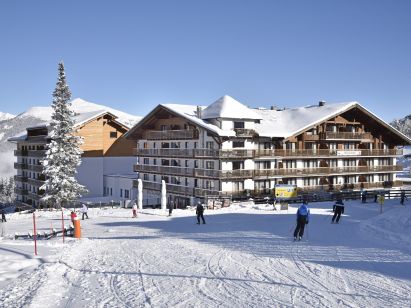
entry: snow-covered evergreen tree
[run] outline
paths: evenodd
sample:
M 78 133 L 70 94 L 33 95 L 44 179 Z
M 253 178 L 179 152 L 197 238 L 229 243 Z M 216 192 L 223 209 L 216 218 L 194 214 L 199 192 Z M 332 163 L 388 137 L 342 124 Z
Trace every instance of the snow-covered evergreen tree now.
M 46 156 L 42 163 L 44 167 L 43 174 L 46 175 L 46 183 L 40 188 L 46 190 L 42 201 L 47 203 L 54 207 L 60 207 L 76 200 L 81 196 L 81 194 L 87 192 L 84 186 L 80 185 L 75 178 L 76 168 L 80 165 L 82 150 L 79 148 L 82 143 L 81 137 L 75 135 L 73 113 L 70 109 L 70 103 L 71 93 L 67 84 L 65 74 L 63 62 L 59 62 L 59 74 L 57 83 L 53 95 L 53 101 L 52 106 L 53 110 L 52 119 L 50 123 L 51 129 L 51 141 L 47 146 Z

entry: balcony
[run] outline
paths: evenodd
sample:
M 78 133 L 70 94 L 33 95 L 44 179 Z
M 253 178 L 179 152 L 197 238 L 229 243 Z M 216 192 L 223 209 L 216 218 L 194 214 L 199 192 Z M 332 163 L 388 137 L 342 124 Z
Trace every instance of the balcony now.
M 227 179 L 246 178 L 253 178 L 254 172 L 255 171 L 254 169 L 250 170 L 242 169 L 239 169 L 235 170 L 227 170 L 221 171 L 221 179 Z
M 140 156 L 151 157 L 185 157 L 190 158 L 194 157 L 194 150 L 192 149 L 167 148 L 159 149 L 145 149 L 135 148 L 134 151 L 134 155 Z
M 302 140 L 305 141 L 317 141 L 319 140 L 319 136 L 318 134 L 314 134 L 304 133 L 302 136 Z
M 190 168 L 175 167 L 169 166 L 146 165 L 144 165 L 138 164 L 140 165 L 134 165 L 134 171 L 136 172 L 153 173 L 167 175 L 176 175 L 193 177 L 194 175 L 194 169 Z
M 26 195 L 28 194 L 28 190 L 26 189 L 21 188 L 17 187 L 15 187 L 14 190 L 15 193 L 19 195 Z
M 29 178 L 28 181 L 29 184 L 36 186 L 41 186 L 46 182 L 39 179 L 33 179 Z
M 194 196 L 199 197 L 213 196 L 217 196 L 221 195 L 221 192 L 217 191 L 219 190 L 215 190 L 200 188 L 194 188 Z
M 27 169 L 28 167 L 29 166 L 25 163 L 14 163 L 14 168 L 17 169 Z
M 14 156 L 27 156 L 28 152 L 27 150 L 14 150 Z
M 332 140 L 370 140 L 373 138 L 372 137 L 371 133 L 363 132 L 365 133 L 353 132 L 326 132 L 324 133 L 320 133 L 320 135 L 321 139 Z
M 300 157 L 304 158 L 313 157 L 319 158 L 319 157 L 352 156 L 376 156 L 374 157 L 383 156 L 401 156 L 404 150 L 400 149 L 376 149 L 372 150 L 364 149 L 344 150 L 330 149 L 309 149 L 303 150 L 297 149 L 293 150 L 289 149 L 284 150 L 282 149 L 264 149 L 260 150 L 255 150 L 255 158 L 282 157 L 292 157 L 296 158 Z
M 253 129 L 238 128 L 234 128 L 234 130 L 236 134 L 237 137 L 250 138 L 252 138 L 258 136 L 257 132 Z
M 36 157 L 44 157 L 46 152 L 46 150 L 28 150 L 30 151 L 26 151 L 28 152 L 27 156 Z
M 43 170 L 43 166 L 41 165 L 31 165 L 29 164 L 26 169 L 33 171 L 40 172 L 44 171 Z
M 259 177 L 261 178 L 275 176 L 289 176 L 294 177 L 311 175 L 315 176 L 326 175 L 356 174 L 370 173 L 391 172 L 397 172 L 402 170 L 402 166 L 386 165 L 388 166 L 355 166 L 333 167 L 304 168 L 294 168 L 272 169 L 266 169 L 254 170 L 254 177 Z
M 19 175 L 15 175 L 14 178 L 15 181 L 22 182 L 27 182 L 28 180 L 28 178 L 24 176 Z
M 148 131 L 146 134 L 146 139 L 149 140 L 176 140 L 183 139 L 181 140 L 190 139 L 198 139 L 198 131 L 196 130 L 189 129 L 185 130 L 175 130 L 153 131 Z

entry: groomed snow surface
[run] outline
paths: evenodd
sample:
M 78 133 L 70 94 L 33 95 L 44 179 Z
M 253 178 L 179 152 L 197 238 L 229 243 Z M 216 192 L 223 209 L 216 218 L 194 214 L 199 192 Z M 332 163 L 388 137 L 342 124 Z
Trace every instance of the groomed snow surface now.
M 346 201 L 345 213 L 339 224 L 331 224 L 331 203 L 310 204 L 312 215 L 302 242 L 293 242 L 292 233 L 295 223 L 296 207 L 290 207 L 288 211 L 273 211 L 271 206 L 255 206 L 251 203 L 236 205 L 225 209 L 205 211 L 206 224 L 196 225 L 195 210 L 174 210 L 171 217 L 160 210 L 145 209 L 133 220 L 130 209 L 90 209 L 90 219 L 81 221 L 83 236 L 81 240 L 68 239 L 64 245 L 61 238 L 38 241 L 39 257 L 33 257 L 33 243 L 27 239 L 13 240 L 7 236 L 0 241 L 0 307 L 411 307 L 411 203 L 401 207 L 398 200 L 387 200 L 382 213 L 375 203 L 360 204 L 356 201 Z M 32 214 L 10 214 L 6 232 L 11 235 L 18 231 L 24 234 L 32 228 Z M 60 212 L 42 212 L 36 214 L 40 233 L 61 226 Z M 65 212 L 66 224 L 69 212 Z

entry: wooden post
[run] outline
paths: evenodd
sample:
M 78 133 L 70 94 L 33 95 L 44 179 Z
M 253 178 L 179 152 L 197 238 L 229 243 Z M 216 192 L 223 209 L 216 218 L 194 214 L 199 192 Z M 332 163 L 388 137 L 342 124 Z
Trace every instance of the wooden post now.
M 37 257 L 37 236 L 35 216 L 35 212 L 33 212 L 33 231 L 34 235 L 33 233 L 34 245 L 34 252 Z

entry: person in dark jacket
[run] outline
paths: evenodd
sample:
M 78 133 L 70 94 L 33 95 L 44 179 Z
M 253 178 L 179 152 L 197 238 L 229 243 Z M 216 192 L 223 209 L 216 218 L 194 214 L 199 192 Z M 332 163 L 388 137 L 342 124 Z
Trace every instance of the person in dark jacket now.
M 304 233 L 305 225 L 308 224 L 310 215 L 310 211 L 308 207 L 307 208 L 308 201 L 304 200 L 302 205 L 298 208 L 297 213 L 297 224 L 294 233 L 294 240 L 301 240 L 302 237 Z
M 167 216 L 171 216 L 172 214 L 172 213 L 174 206 L 174 202 L 172 201 L 170 201 L 168 206 L 169 210 L 169 215 Z
M 361 199 L 362 203 L 366 203 L 367 196 L 367 192 L 366 190 L 362 190 L 361 193 Z
M 334 214 L 332 218 L 332 223 L 336 222 L 338 225 L 341 216 L 344 212 L 344 204 L 342 200 L 343 199 L 338 199 L 334 205 L 333 208 Z
M 1 221 L 3 222 L 7 222 L 4 209 L 1 209 Z
M 408 200 L 406 194 L 405 196 L 405 191 L 403 190 L 401 190 L 400 201 L 401 205 L 404 205 L 404 201 L 407 200 Z
M 204 209 L 204 208 L 202 204 L 200 203 L 202 202 L 198 202 L 197 209 L 196 207 L 197 221 L 198 221 L 197 224 L 200 224 L 200 216 L 203 222 L 203 224 L 205 224 L 204 215 L 203 217 Z

